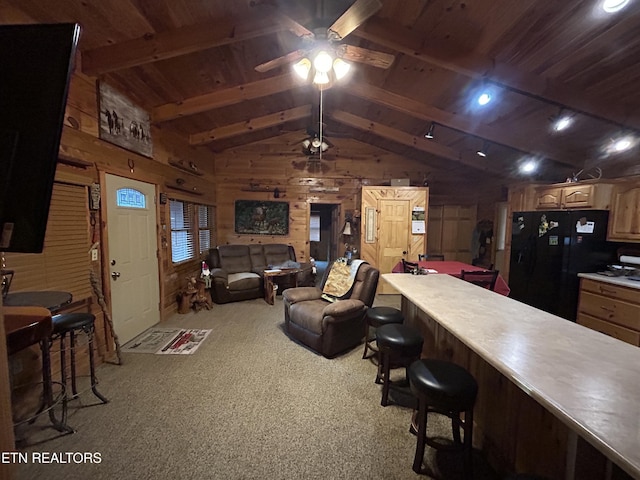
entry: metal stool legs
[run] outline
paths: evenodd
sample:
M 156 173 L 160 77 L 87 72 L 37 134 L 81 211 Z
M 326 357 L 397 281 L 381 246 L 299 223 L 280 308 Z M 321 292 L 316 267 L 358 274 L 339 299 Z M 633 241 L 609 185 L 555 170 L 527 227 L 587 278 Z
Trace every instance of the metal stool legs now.
M 76 349 L 76 329 L 72 328 L 68 330 L 64 330 L 59 333 L 60 343 L 60 356 L 62 383 L 67 385 L 67 364 L 66 359 L 67 355 L 66 342 L 66 334 L 69 333 L 69 340 L 71 379 L 71 394 L 70 398 L 75 399 L 79 396 L 77 381 L 77 372 L 75 351 Z M 97 390 L 97 384 L 98 382 L 95 371 L 95 359 L 93 339 L 94 335 L 94 325 L 93 323 L 80 327 L 86 334 L 88 339 L 89 361 L 91 389 L 94 395 L 103 403 L 108 403 L 108 399 Z

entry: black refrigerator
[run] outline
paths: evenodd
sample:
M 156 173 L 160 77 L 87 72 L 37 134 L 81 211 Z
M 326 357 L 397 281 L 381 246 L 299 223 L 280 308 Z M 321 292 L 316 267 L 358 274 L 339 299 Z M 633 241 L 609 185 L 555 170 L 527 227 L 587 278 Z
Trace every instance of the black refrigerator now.
M 512 236 L 509 281 L 510 297 L 537 308 L 575 322 L 578 299 L 579 287 L 578 273 L 596 272 L 606 269 L 606 265 L 616 261 L 616 251 L 619 244 L 606 241 L 608 216 L 609 211 L 587 210 L 577 211 L 551 211 L 517 212 L 513 214 Z

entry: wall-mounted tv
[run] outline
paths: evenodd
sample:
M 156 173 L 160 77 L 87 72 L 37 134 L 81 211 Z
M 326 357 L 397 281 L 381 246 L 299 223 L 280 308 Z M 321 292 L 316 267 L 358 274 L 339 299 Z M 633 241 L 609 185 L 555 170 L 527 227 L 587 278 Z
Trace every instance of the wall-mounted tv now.
M 80 27 L 76 24 L 35 24 L 31 25 L 0 25 L 0 251 L 35 253 L 42 252 L 63 124 L 69 84 L 73 68 L 75 54 L 80 34 Z

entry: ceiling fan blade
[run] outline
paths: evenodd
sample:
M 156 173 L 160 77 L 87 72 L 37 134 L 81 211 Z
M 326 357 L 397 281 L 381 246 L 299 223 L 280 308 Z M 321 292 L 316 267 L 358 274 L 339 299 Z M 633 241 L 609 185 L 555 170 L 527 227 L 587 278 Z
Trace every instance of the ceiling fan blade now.
M 378 11 L 382 7 L 382 3 L 378 0 L 356 0 L 347 11 L 336 20 L 328 29 L 328 39 L 340 41 Z
M 266 62 L 259 65 L 255 67 L 255 70 L 262 73 L 287 64 L 295 62 L 303 58 L 305 54 L 305 50 L 296 50 L 285 55 Z
M 290 31 L 299 37 L 307 37 L 314 38 L 314 33 L 305 27 L 288 16 L 283 14 L 277 14 L 276 17 L 280 23 L 286 27 Z
M 365 48 L 343 44 L 336 47 L 336 51 L 338 56 L 346 60 L 368 64 L 375 67 L 386 69 L 390 67 L 395 59 L 394 55 L 377 51 L 370 50 Z

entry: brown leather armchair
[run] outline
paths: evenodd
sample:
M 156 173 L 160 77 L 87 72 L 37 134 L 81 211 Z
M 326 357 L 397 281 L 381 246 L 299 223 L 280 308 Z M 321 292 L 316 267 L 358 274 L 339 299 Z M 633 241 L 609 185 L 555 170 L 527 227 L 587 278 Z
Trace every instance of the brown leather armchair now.
M 379 277 L 379 270 L 364 262 L 359 268 L 352 288 L 346 297 L 332 303 L 320 297 L 331 268 L 326 270 L 320 287 L 302 287 L 287 289 L 282 293 L 285 317 L 285 329 L 288 335 L 328 358 L 333 357 L 361 343 L 365 332 L 364 318 L 367 308 L 373 304 Z

